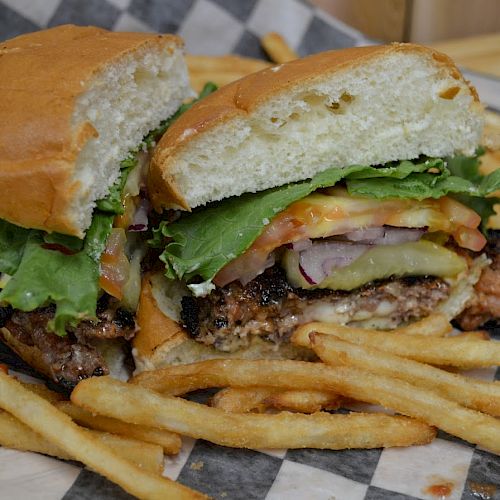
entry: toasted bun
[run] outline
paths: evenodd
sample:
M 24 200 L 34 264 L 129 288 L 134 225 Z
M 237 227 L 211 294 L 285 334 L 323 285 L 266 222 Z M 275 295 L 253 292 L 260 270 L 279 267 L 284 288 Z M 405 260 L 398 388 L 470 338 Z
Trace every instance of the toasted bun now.
M 186 68 L 182 56 L 182 44 L 176 36 L 139 33 L 113 33 L 97 28 L 66 25 L 21 36 L 0 44 L 0 187 L 0 217 L 18 225 L 81 236 L 89 225 L 96 200 L 103 197 L 119 175 L 119 162 L 127 156 L 127 152 L 137 146 L 145 134 L 174 112 L 190 93 Z
M 283 342 L 279 346 L 255 336 L 248 347 L 231 353 L 226 353 L 193 340 L 179 324 L 181 304 L 181 297 L 187 293 L 178 283 L 166 279 L 160 274 L 146 276 L 143 283 L 137 320 L 140 329 L 133 341 L 133 351 L 136 367 L 135 374 L 174 364 L 186 364 L 208 359 L 225 358 L 252 359 L 289 359 L 310 360 L 316 358 L 311 350 Z M 461 313 L 474 296 L 474 286 L 479 280 L 482 271 L 491 263 L 484 254 L 470 262 L 468 270 L 452 282 L 449 297 L 438 305 L 436 311 L 444 314 L 450 321 Z M 399 326 L 390 313 L 387 317 L 379 316 L 352 323 L 352 326 L 390 330 Z
M 191 208 L 231 196 L 260 190 L 308 178 L 330 167 L 343 167 L 354 164 L 374 165 L 396 160 L 416 158 L 420 155 L 447 156 L 459 152 L 472 154 L 481 136 L 482 112 L 475 89 L 468 84 L 448 57 L 431 49 L 411 44 L 394 44 L 386 46 L 361 47 L 322 53 L 260 71 L 222 88 L 186 112 L 164 135 L 155 152 L 150 171 L 149 189 L 155 208 Z
M 185 364 L 208 359 L 225 358 L 256 359 L 293 359 L 308 360 L 316 357 L 310 350 L 287 343 L 283 343 L 278 347 L 257 337 L 252 340 L 249 347 L 233 353 L 225 353 L 197 342 L 191 338 L 179 323 L 181 297 L 188 293 L 179 283 L 167 280 L 162 274 L 147 275 L 143 281 L 138 311 L 136 319 L 139 329 L 133 340 L 133 354 L 136 366 L 136 373 L 174 364 Z

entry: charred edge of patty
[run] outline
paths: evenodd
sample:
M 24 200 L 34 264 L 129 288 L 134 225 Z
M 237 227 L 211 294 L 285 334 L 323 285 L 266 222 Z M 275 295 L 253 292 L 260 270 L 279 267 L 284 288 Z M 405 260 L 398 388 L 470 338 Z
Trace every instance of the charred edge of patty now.
M 374 310 L 385 298 L 396 302 L 403 299 L 406 307 L 400 307 L 396 314 L 398 323 L 418 318 L 431 312 L 435 306 L 449 295 L 449 287 L 441 278 L 431 277 L 408 277 L 375 281 L 352 291 L 337 291 L 325 289 L 308 290 L 292 287 L 288 282 L 284 271 L 278 266 L 274 266 L 243 287 L 239 282 L 234 282 L 222 288 L 216 288 L 208 297 L 198 298 L 191 296 L 182 297 L 181 320 L 189 334 L 196 340 L 224 351 L 234 351 L 247 345 L 252 335 L 258 335 L 269 341 L 276 343 L 287 341 L 294 328 L 298 325 L 306 307 L 326 302 L 330 305 L 342 303 L 351 308 L 352 315 L 366 308 Z M 394 292 L 402 294 L 397 299 Z
M 18 311 L 9 306 L 0 308 L 0 327 L 5 327 L 17 341 L 29 347 L 38 349 L 46 369 L 44 371 L 51 379 L 67 389 L 73 388 L 80 380 L 94 376 L 108 375 L 109 370 L 105 361 L 93 343 L 100 339 L 117 339 L 121 338 L 128 340 L 134 336 L 136 327 L 134 316 L 131 312 L 120 307 L 117 301 L 105 293 L 99 300 L 97 306 L 97 321 L 88 320 L 80 322 L 76 327 L 68 328 L 66 336 L 61 337 L 48 330 L 47 324 L 55 315 L 55 306 L 51 305 L 28 312 Z

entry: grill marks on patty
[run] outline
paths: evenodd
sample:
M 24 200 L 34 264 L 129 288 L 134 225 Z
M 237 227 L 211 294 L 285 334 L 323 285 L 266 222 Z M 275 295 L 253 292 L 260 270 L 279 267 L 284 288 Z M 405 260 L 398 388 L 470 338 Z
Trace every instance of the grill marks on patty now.
M 47 323 L 54 317 L 55 307 L 51 306 L 28 312 L 24 312 L 10 309 L 8 316 L 6 311 L 0 315 L 3 320 L 1 326 L 5 326 L 16 340 L 28 346 L 37 348 L 46 367 L 45 373 L 55 381 L 67 387 L 73 387 L 82 379 L 94 376 L 107 375 L 109 371 L 105 361 L 92 342 L 100 339 L 110 339 L 123 338 L 127 340 L 133 337 L 135 332 L 135 322 L 132 314 L 125 310 L 117 307 L 117 303 L 108 296 L 103 296 L 99 302 L 97 313 L 98 321 L 83 321 L 74 328 L 68 328 L 67 336 L 61 337 L 48 330 Z
M 215 290 L 208 296 L 203 298 L 183 297 L 181 319 L 189 333 L 198 341 L 226 352 L 233 352 L 250 344 L 251 335 L 257 335 L 277 344 L 288 340 L 297 324 L 322 318 L 318 317 L 322 308 L 327 307 L 334 310 L 343 322 L 364 320 L 379 317 L 388 317 L 395 327 L 399 323 L 423 317 L 431 313 L 440 301 L 448 297 L 450 288 L 442 279 L 430 277 L 404 278 L 375 282 L 350 292 L 326 290 L 309 290 L 295 289 L 288 284 L 284 271 L 275 265 L 243 287 L 238 281 Z

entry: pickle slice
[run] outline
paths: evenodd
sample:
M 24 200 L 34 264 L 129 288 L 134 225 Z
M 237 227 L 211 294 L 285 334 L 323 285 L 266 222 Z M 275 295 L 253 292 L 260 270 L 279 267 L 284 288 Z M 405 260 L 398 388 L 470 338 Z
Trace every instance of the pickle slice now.
M 333 269 L 331 274 L 320 283 L 315 285 L 309 284 L 300 271 L 298 253 L 287 250 L 282 260 L 282 264 L 286 271 L 289 282 L 294 286 L 308 289 L 325 288 L 336 290 L 351 290 L 359 287 L 374 280 L 392 277 L 415 276 L 427 275 L 441 277 L 454 277 L 467 268 L 465 260 L 452 251 L 430 241 L 421 240 L 417 242 L 404 243 L 399 245 L 377 246 L 367 252 L 346 267 Z

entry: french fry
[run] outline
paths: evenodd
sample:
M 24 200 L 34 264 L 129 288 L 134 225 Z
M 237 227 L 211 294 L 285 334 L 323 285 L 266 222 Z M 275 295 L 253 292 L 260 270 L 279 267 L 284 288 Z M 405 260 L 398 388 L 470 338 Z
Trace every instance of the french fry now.
M 268 408 L 264 401 L 276 391 L 276 389 L 260 387 L 237 388 L 229 387 L 219 390 L 211 399 L 210 406 L 220 409 L 227 412 L 239 413 L 256 412 L 263 412 Z
M 490 342 L 483 340 L 474 340 L 452 337 L 430 339 L 422 336 L 416 335 L 395 334 L 391 332 L 368 330 L 318 322 L 314 322 L 299 327 L 292 336 L 291 341 L 298 345 L 310 347 L 309 334 L 315 332 L 333 335 L 349 342 L 369 346 L 404 357 L 425 363 L 437 365 L 452 366 L 463 368 L 476 368 L 500 365 L 500 344 Z
M 99 415 L 94 415 L 75 405 L 68 401 L 64 401 L 56 404 L 57 408 L 70 417 L 79 424 L 88 428 L 124 436 L 145 442 L 160 445 L 166 454 L 177 454 L 180 450 L 182 443 L 180 436 L 171 432 L 150 427 L 139 426 L 135 426 L 116 419 L 112 419 Z
M 220 445 L 241 448 L 310 448 L 333 449 L 386 447 L 429 443 L 435 434 L 431 427 L 411 419 L 380 414 L 356 414 L 344 415 L 319 412 L 311 415 L 283 412 L 274 415 L 250 413 L 244 414 L 230 413 L 179 398 L 161 395 L 137 385 L 127 384 L 108 377 L 99 377 L 81 381 L 72 393 L 72 401 L 89 410 L 140 425 L 156 426 L 196 438 L 204 439 Z
M 72 456 L 35 432 L 29 427 L 7 412 L 0 411 L 0 445 L 17 450 L 35 452 L 67 460 L 73 460 Z M 135 464 L 143 469 L 160 475 L 163 467 L 163 452 L 160 446 L 96 431 L 88 431 L 95 438 L 119 455 Z
M 155 474 L 161 475 L 163 471 L 163 466 L 164 456 L 162 447 L 158 445 L 137 440 L 114 434 L 99 431 L 89 430 L 89 432 L 105 445 L 110 447 L 114 452 L 132 462 L 144 470 L 150 471 Z
M 71 455 L 67 453 L 34 431 L 29 427 L 7 412 L 0 410 L 0 445 L 9 448 L 25 451 L 37 452 L 67 460 L 72 459 Z
M 189 72 L 232 72 L 236 71 L 242 73 L 248 74 L 253 73 L 271 66 L 271 64 L 263 60 L 233 55 L 217 56 L 195 55 L 188 54 L 186 57 L 186 61 L 188 66 Z
M 275 392 L 269 396 L 264 400 L 264 404 L 272 408 L 280 410 L 288 410 L 303 413 L 314 413 L 323 409 L 332 410 L 337 409 L 341 406 L 342 398 L 337 394 L 325 391 L 317 390 L 291 390 Z
M 321 334 L 312 334 L 312 346 L 324 362 L 334 366 L 353 366 L 380 374 L 394 377 L 438 393 L 444 397 L 457 402 L 463 405 L 494 416 L 500 416 L 500 382 L 488 382 L 472 379 L 411 360 L 390 354 L 371 347 L 353 344 L 340 340 L 333 336 Z
M 261 38 L 261 44 L 264 50 L 272 61 L 278 64 L 281 64 L 298 58 L 298 56 L 292 48 L 287 43 L 283 37 L 279 33 L 271 32 Z
M 80 428 L 67 416 L 41 397 L 24 388 L 19 382 L 5 374 L 0 372 L 0 407 L 6 410 L 43 437 L 75 459 L 85 464 L 95 471 L 103 475 L 120 486 L 131 494 L 141 499 L 152 499 L 177 498 L 181 499 L 206 498 L 205 496 L 171 480 L 141 469 L 113 452 L 84 429 Z
M 210 360 L 191 365 L 177 366 L 152 372 L 145 372 L 141 378 L 137 377 L 135 381 L 160 391 L 163 389 L 172 390 L 172 384 L 180 383 L 192 390 L 198 388 L 236 386 L 234 387 L 265 386 L 287 389 L 319 389 L 336 393 L 360 401 L 381 405 L 436 426 L 463 439 L 482 446 L 496 453 L 500 453 L 500 421 L 490 416 L 461 406 L 457 403 L 446 399 L 431 391 L 416 387 L 403 380 L 395 379 L 351 367 L 330 367 L 320 363 L 275 360 L 271 361 L 263 360 L 256 361 L 236 360 Z M 176 370 L 176 376 L 170 376 Z
M 187 55 L 186 58 L 192 87 L 199 93 L 205 84 L 210 81 L 216 84 L 220 87 L 239 79 L 247 75 L 272 66 L 270 63 L 261 60 L 232 55 L 220 56 L 213 56 Z
M 263 387 L 235 388 L 230 387 L 218 391 L 213 397 L 211 401 L 211 406 L 230 412 L 240 413 L 244 413 L 252 411 L 263 412 L 269 408 L 292 411 L 303 413 L 314 413 L 323 409 L 327 409 L 331 410 L 339 408 L 341 401 L 340 396 L 329 392 L 314 390 L 290 390 L 282 391 L 275 389 Z
M 442 337 L 451 332 L 453 328 L 446 316 L 441 313 L 436 313 L 403 327 L 399 327 L 391 331 L 391 333 L 410 335 L 420 335 Z
M 54 404 L 59 401 L 66 399 L 63 394 L 51 390 L 43 384 L 28 383 L 21 381 L 19 381 L 25 388 L 38 395 L 49 402 Z
M 462 332 L 458 334 L 453 336 L 453 338 L 458 338 L 468 340 L 490 340 L 490 338 L 489 334 L 485 331 L 468 331 L 466 332 Z

